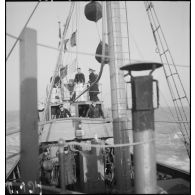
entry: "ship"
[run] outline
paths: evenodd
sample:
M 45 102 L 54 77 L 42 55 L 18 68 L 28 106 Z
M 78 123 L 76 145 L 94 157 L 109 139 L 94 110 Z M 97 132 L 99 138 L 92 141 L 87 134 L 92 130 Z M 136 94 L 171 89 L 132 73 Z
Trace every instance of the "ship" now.
M 184 144 L 190 159 L 190 140 L 189 125 L 184 108 L 183 100 L 189 102 L 178 73 L 173 61 L 167 59 L 171 54 L 163 35 L 158 34 L 161 28 L 152 2 L 148 1 L 144 3 L 161 62 L 142 62 L 130 63 L 130 55 L 127 33 L 126 50 L 126 61 L 124 57 L 120 12 L 124 12 L 125 17 L 127 10 L 126 2 L 113 1 L 105 2 L 92 1 L 82 3 L 85 4 L 83 13 L 88 21 L 96 23 L 102 20 L 102 35 L 94 56 L 100 65 L 99 72 L 92 83 L 77 83 L 68 77 L 69 69 L 79 70 L 78 61 L 64 65 L 62 56 L 69 52 L 69 48 L 77 46 L 76 38 L 77 28 L 68 39 L 67 32 L 75 9 L 77 2 L 67 2 L 70 7 L 62 32 L 59 21 L 59 41 L 57 62 L 53 74 L 48 80 L 47 95 L 41 107 L 37 108 L 37 98 L 35 76 L 36 69 L 31 68 L 36 62 L 36 30 L 27 28 L 28 21 L 16 41 L 20 40 L 21 88 L 20 127 L 21 125 L 20 140 L 21 148 L 20 157 L 15 160 L 6 175 L 6 193 L 12 194 L 19 193 L 38 193 L 42 194 L 55 193 L 67 193 L 76 194 L 84 193 L 115 194 L 119 193 L 132 194 L 158 194 L 190 194 L 191 177 L 189 172 L 174 167 L 160 162 L 156 162 L 155 154 L 154 111 L 159 105 L 159 94 L 158 81 L 152 78 L 152 73 L 158 68 L 163 68 L 175 109 Z M 100 110 L 104 110 L 103 100 L 98 98 L 94 100 L 91 94 L 95 93 L 101 96 L 100 85 L 99 81 L 102 75 L 105 64 L 109 64 L 110 70 L 111 96 L 112 112 L 108 117 L 103 115 L 93 116 L 88 115 L 91 105 L 95 104 Z M 129 125 L 127 119 L 127 98 L 125 94 L 130 83 L 132 87 L 132 122 L 133 136 L 129 132 Z M 151 72 L 146 76 L 133 77 L 133 71 L 147 71 Z M 61 108 L 68 110 L 69 116 L 61 116 Z M 156 108 L 153 105 L 153 95 L 156 91 L 157 99 Z M 97 91 L 93 90 L 93 86 L 99 86 Z M 125 25 L 128 31 L 128 22 L 126 18 Z M 156 83 L 156 89 L 147 86 L 152 86 Z M 184 97 L 179 93 L 183 89 Z M 33 12 L 35 11 L 40 2 L 38 2 Z M 39 44 L 39 46 L 48 47 L 48 46 Z M 11 132 L 8 136 L 17 132 Z M 9 159 L 16 156 L 12 155 Z M 124 80 L 128 77 L 128 81 Z

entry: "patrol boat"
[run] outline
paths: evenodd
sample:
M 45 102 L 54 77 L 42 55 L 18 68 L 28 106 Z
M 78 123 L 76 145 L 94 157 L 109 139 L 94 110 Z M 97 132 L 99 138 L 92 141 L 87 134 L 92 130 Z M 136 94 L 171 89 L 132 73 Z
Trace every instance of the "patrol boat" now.
M 64 68 L 62 64 L 62 54 L 64 50 L 66 34 L 76 2 L 70 2 L 70 9 L 59 45 L 59 54 L 56 67 L 49 86 L 44 108 L 43 111 L 43 120 L 39 122 L 38 128 L 36 128 L 36 119 L 33 128 L 28 120 L 28 130 L 23 130 L 26 124 L 24 110 L 29 108 L 21 107 L 21 157 L 12 167 L 6 177 L 6 189 L 8 193 L 16 193 L 20 192 L 31 193 L 98 193 L 102 194 L 109 193 L 171 193 L 186 194 L 190 193 L 190 174 L 186 172 L 155 161 L 154 128 L 154 110 L 153 103 L 151 103 L 153 90 L 151 86 L 153 85 L 153 80 L 152 73 L 163 65 L 166 73 L 163 58 L 160 63 L 149 62 L 132 64 L 125 66 L 122 60 L 117 60 L 123 58 L 122 52 L 120 18 L 120 12 L 122 9 L 119 2 L 110 2 L 102 3 L 92 1 L 86 4 L 84 12 L 87 19 L 96 22 L 102 18 L 102 29 L 103 35 L 95 56 L 101 64 L 100 72 L 95 82 L 88 86 L 77 87 L 75 98 L 70 100 L 70 91 L 62 88 L 66 85 L 62 82 L 60 87 L 54 88 L 55 84 L 55 79 Z M 111 78 L 112 112 L 112 119 L 108 118 L 88 118 L 82 114 L 87 111 L 92 102 L 89 99 L 88 93 L 91 87 L 97 83 L 101 77 L 104 66 L 108 62 L 110 66 Z M 133 130 L 133 143 L 128 128 L 125 92 L 125 82 L 123 77 L 128 75 L 131 77 L 132 87 L 133 106 L 132 110 Z M 63 105 L 71 111 L 72 116 L 68 118 L 58 118 L 56 114 L 53 110 L 57 110 L 60 105 Z M 20 37 L 24 38 L 24 44 L 21 48 L 21 52 L 30 44 L 26 38 L 36 33 L 30 29 L 25 29 Z M 144 71 L 149 70 L 149 75 L 142 77 L 134 77 L 132 71 Z M 149 17 L 154 8 L 152 2 L 146 2 L 145 5 Z M 108 44 L 106 44 L 105 29 L 105 18 L 107 18 L 108 38 Z M 189 137 L 182 131 L 189 154 Z M 157 26 L 154 30 L 151 20 L 151 24 L 156 43 L 158 43 L 155 34 L 161 26 Z M 170 51 L 158 49 L 161 57 Z M 173 96 L 175 102 L 188 98 L 186 97 L 182 98 Z M 96 102 L 103 110 L 103 101 Z M 140 100 L 139 95 L 143 93 L 144 99 Z M 157 97 L 158 95 L 158 82 L 155 80 L 157 89 Z M 176 111 L 181 112 L 180 108 L 176 106 Z M 27 97 L 21 93 L 22 99 Z M 33 89 L 32 82 L 29 88 Z M 145 84 L 142 88 L 140 83 Z M 182 129 L 188 128 L 185 125 Z M 124 10 L 126 11 L 126 1 Z M 25 73 L 21 77 L 26 77 Z M 26 92 L 27 88 L 22 88 Z M 143 117 L 148 117 L 146 121 Z M 130 150 L 134 146 L 134 151 Z M 35 115 L 33 113 L 32 120 Z M 137 116 L 145 116 L 140 118 Z

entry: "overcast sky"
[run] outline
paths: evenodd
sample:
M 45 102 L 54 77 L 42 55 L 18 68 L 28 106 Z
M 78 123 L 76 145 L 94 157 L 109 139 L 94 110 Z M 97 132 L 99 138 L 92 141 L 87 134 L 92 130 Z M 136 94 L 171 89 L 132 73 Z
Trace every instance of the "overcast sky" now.
M 174 60 L 175 64 L 187 66 L 183 68 L 177 67 L 183 84 L 189 98 L 189 86 L 190 80 L 189 76 L 190 72 L 189 45 L 189 30 L 190 26 L 189 17 L 189 2 L 166 2 L 158 2 L 154 1 L 154 6 Z M 127 1 L 129 31 L 131 58 L 132 61 L 137 60 L 155 61 L 160 62 L 159 56 L 155 52 L 155 48 L 156 48 L 148 19 L 143 2 Z M 64 25 L 70 5 L 70 2 L 41 2 L 38 7 L 28 25 L 28 27 L 33 28 L 37 30 L 37 42 L 56 47 L 58 46 L 58 20 Z M 78 52 L 94 53 L 100 40 L 99 39 L 97 27 L 101 36 L 101 20 L 96 24 L 86 19 L 84 15 L 84 7 L 87 2 L 80 2 L 77 8 L 77 17 L 78 15 L 77 29 L 79 41 L 78 42 Z M 17 44 L 6 64 L 6 110 L 19 110 L 19 44 Z M 8 2 L 6 5 L 6 32 L 15 36 L 18 36 L 35 6 L 38 2 Z M 58 53 L 57 51 L 37 46 L 38 60 L 38 99 L 43 100 L 45 96 L 46 87 L 53 72 L 56 64 Z M 154 72 L 154 78 L 159 79 L 161 95 L 160 102 L 161 106 L 166 106 L 165 97 L 169 105 L 171 105 L 170 95 L 162 68 Z M 84 73 L 87 81 L 88 81 L 88 67 L 94 68 L 98 72 L 100 65 L 95 59 L 94 56 L 78 55 L 79 65 Z M 109 66 L 106 65 L 100 82 L 103 90 L 102 97 L 105 103 L 105 107 L 110 107 L 110 94 L 109 71 Z M 9 52 L 15 40 L 7 36 L 6 37 L 6 55 Z M 69 36 L 76 26 L 76 15 L 75 13 L 71 24 L 68 36 Z M 74 54 L 69 56 L 69 60 L 75 58 Z

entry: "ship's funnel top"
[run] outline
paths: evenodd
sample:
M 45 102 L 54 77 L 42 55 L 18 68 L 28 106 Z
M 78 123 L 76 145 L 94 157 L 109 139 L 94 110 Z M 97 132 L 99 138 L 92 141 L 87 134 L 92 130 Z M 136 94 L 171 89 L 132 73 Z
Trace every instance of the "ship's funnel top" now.
M 120 68 L 120 70 L 133 71 L 142 71 L 151 70 L 152 72 L 156 69 L 161 67 L 162 65 L 161 63 L 151 62 L 141 62 L 143 63 L 138 63 L 128 64 Z

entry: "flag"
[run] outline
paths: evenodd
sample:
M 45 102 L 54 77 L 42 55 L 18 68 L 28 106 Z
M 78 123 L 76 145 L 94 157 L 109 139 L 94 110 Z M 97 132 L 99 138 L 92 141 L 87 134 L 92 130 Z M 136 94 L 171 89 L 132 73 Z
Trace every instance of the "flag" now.
M 64 42 L 64 52 L 67 51 L 67 44 L 69 40 L 70 39 L 65 39 Z
M 76 31 L 72 33 L 70 41 L 71 45 L 71 47 L 76 46 Z
M 60 22 L 58 22 L 59 24 L 59 37 L 61 40 L 61 29 Z
M 71 74 L 76 71 L 76 65 L 77 59 L 75 58 L 72 63 L 68 66 L 68 74 Z
M 67 74 L 68 65 L 66 65 L 66 66 L 61 68 L 60 71 L 60 76 L 62 80 Z

